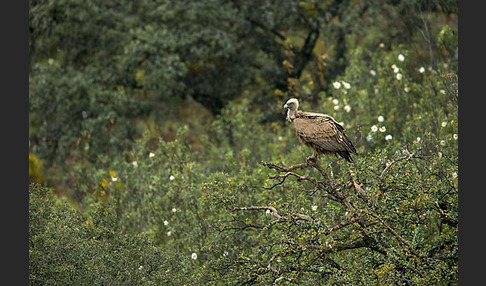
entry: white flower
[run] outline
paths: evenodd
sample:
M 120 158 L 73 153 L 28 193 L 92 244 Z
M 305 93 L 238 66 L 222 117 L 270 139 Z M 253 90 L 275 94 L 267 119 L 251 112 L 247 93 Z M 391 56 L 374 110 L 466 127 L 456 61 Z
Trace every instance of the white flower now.
M 169 178 L 170 181 L 171 179 L 171 181 L 175 179 L 175 178 L 172 174 Z
M 339 105 L 335 105 L 334 108 L 334 110 L 339 110 Z
M 314 205 L 316 206 L 312 206 L 312 210 L 315 211 L 317 210 L 318 206 Z
M 380 43 L 379 46 L 380 48 L 384 48 L 385 47 L 384 43 Z
M 225 257 L 229 255 L 228 251 L 225 250 L 223 253 L 224 258 Z
M 452 176 L 455 180 L 458 176 L 457 172 L 453 172 L 455 173 L 452 173 Z
M 163 220 L 165 221 L 163 222 L 166 227 L 168 225 L 168 221 L 167 220 Z
M 387 127 L 383 126 L 378 130 L 381 132 L 385 132 L 386 130 L 386 128 Z
M 379 117 L 378 115 L 378 122 L 384 122 L 384 117 L 380 115 Z
M 403 54 L 399 54 L 398 56 L 398 60 L 402 62 L 406 59 L 405 58 Z
M 397 67 L 394 63 L 391 67 L 391 68 L 395 70 Z
M 347 82 L 343 81 L 342 83 L 345 89 L 350 89 L 350 84 Z
M 48 64 L 51 65 L 53 65 L 54 61 L 52 58 L 49 58 L 48 60 Z
M 137 161 L 133 161 L 132 164 L 134 167 L 138 167 L 138 165 Z
M 441 125 L 442 127 L 446 127 L 447 123 L 446 122 L 442 122 Z
M 376 125 L 374 125 L 371 127 L 371 131 L 373 132 L 376 132 L 378 129 Z
M 453 134 L 453 137 L 456 141 L 458 138 L 458 134 Z
M 440 143 L 441 146 L 445 146 L 446 144 L 445 140 L 441 140 Z
M 335 82 L 334 81 L 333 86 L 335 89 L 339 89 L 341 87 L 341 83 L 337 82 Z
M 142 270 L 143 268 L 143 266 L 141 264 L 138 269 L 138 270 Z
M 196 260 L 197 258 L 197 254 L 196 253 L 192 253 L 191 258 L 191 259 Z
M 151 152 L 149 154 L 149 158 L 151 158 L 155 156 L 155 154 Z
M 271 210 L 269 209 L 266 210 L 266 215 L 270 215 L 271 214 Z
M 402 78 L 402 74 L 401 73 L 397 73 L 396 75 L 396 79 L 399 80 L 403 79 Z
M 396 67 L 393 69 L 394 73 L 399 73 L 399 69 L 400 68 Z
M 404 90 L 407 94 L 410 90 L 411 89 L 407 86 L 406 87 L 405 85 Z
M 416 140 L 417 143 L 421 141 L 421 137 L 417 137 Z
M 171 232 L 169 232 L 171 231 L 167 232 L 167 236 L 171 236 Z
M 376 76 L 376 71 L 374 70 L 370 70 L 370 74 L 373 76 Z
M 371 134 L 370 134 L 368 135 L 367 135 L 366 139 L 368 142 L 372 141 L 373 138 Z
M 385 136 L 385 140 L 387 140 L 387 141 L 392 139 L 393 138 L 392 135 L 389 134 Z
M 119 179 L 116 177 L 111 177 L 112 182 L 113 181 L 117 181 Z
M 339 100 L 337 99 L 333 99 L 332 101 L 334 105 L 337 105 L 339 102 Z
M 174 213 L 178 212 L 177 211 L 177 209 L 176 208 L 172 208 L 171 212 L 172 211 Z
M 351 108 L 349 105 L 345 105 L 344 108 L 344 109 L 346 112 L 350 112 Z
M 446 94 L 446 91 L 443 89 L 441 89 L 440 92 L 442 94 Z
M 420 73 L 424 73 L 425 72 L 425 68 L 424 67 L 420 67 L 419 70 Z

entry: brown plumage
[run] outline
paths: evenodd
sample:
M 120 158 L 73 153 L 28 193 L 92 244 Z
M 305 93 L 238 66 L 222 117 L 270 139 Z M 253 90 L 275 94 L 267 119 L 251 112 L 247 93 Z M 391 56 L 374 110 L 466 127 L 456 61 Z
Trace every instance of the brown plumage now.
M 287 110 L 287 120 L 292 121 L 297 136 L 302 143 L 314 149 L 314 153 L 309 159 L 314 159 L 321 154 L 334 154 L 340 156 L 349 162 L 354 162 L 350 154 L 357 154 L 355 147 L 351 141 L 344 132 L 344 128 L 330 116 L 325 114 L 306 112 L 298 110 L 299 104 L 297 99 L 293 98 L 288 100 L 284 106 Z

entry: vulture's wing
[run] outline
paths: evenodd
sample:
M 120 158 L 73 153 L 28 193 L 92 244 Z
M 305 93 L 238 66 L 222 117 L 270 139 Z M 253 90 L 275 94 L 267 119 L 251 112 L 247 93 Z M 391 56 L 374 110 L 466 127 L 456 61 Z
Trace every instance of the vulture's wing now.
M 293 122 L 297 134 L 304 143 L 316 146 L 324 150 L 332 152 L 343 151 L 347 151 L 351 153 L 356 153 L 356 149 L 350 139 L 345 135 L 343 127 L 330 116 L 324 114 L 305 112 L 299 112 L 298 116 Z

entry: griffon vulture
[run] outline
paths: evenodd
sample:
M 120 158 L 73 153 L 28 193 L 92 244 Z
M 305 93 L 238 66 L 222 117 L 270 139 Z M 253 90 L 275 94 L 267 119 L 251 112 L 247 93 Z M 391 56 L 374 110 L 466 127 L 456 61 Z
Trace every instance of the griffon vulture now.
M 283 107 L 288 110 L 287 112 L 287 120 L 294 123 L 293 124 L 296 134 L 300 141 L 314 150 L 314 154 L 308 158 L 311 159 L 316 159 L 317 156 L 321 154 L 334 154 L 340 156 L 349 162 L 353 162 L 351 155 L 352 153 L 357 154 L 355 147 L 351 141 L 344 132 L 344 128 L 330 116 L 325 114 L 306 112 L 298 110 L 299 104 L 298 100 L 294 98 L 290 98 Z

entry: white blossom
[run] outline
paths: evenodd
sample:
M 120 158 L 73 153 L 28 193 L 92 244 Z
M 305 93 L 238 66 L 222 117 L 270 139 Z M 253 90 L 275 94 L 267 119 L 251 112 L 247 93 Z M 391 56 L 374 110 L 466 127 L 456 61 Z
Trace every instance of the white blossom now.
M 335 105 L 334 108 L 334 110 L 339 110 L 340 106 L 339 108 L 339 105 Z
M 442 122 L 441 125 L 442 127 L 446 127 L 447 123 L 446 122 Z
M 416 140 L 417 143 L 421 141 L 421 137 L 417 137 Z
M 407 94 L 410 90 L 411 89 L 407 86 L 406 87 L 405 85 L 404 90 Z
M 453 139 L 457 140 L 458 138 L 458 134 L 453 134 Z
M 458 176 L 457 172 L 453 172 L 455 173 L 452 173 L 452 176 L 455 180 Z
M 398 56 L 398 60 L 402 62 L 406 59 L 405 58 L 403 54 L 399 54 Z
M 424 73 L 425 72 L 425 68 L 424 67 L 420 67 L 419 70 L 420 73 Z
M 337 82 L 335 82 L 334 81 L 333 86 L 335 89 L 339 89 L 341 87 L 341 83 Z
M 380 115 L 379 117 L 378 115 L 378 122 L 384 122 L 384 117 Z
M 376 71 L 374 70 L 370 70 L 370 74 L 373 76 L 376 76 Z
M 163 220 L 165 221 L 163 222 L 166 227 L 168 225 L 168 221 L 167 220 Z
M 372 133 L 373 132 L 376 132 L 378 129 L 379 128 L 375 125 L 374 124 L 371 128 Z
M 271 214 L 271 210 L 269 209 L 266 210 L 266 215 L 270 215 Z
M 171 231 L 168 231 L 167 234 L 167 236 L 171 236 Z
M 440 92 L 442 94 L 446 94 L 446 91 L 443 89 L 441 89 Z
M 386 131 L 386 127 L 384 126 L 383 126 L 379 128 L 380 133 L 381 132 L 385 132 Z
M 392 139 L 393 138 L 392 135 L 389 134 L 385 136 L 385 140 L 387 140 L 387 141 Z
M 138 167 L 138 165 L 137 161 L 133 161 L 132 164 L 134 167 Z
M 402 78 L 402 74 L 401 73 L 397 73 L 396 75 L 396 79 L 399 80 L 403 79 Z
M 371 134 L 370 134 L 368 135 L 367 135 L 366 139 L 368 142 L 372 141 L 373 138 Z
M 384 43 L 380 43 L 379 46 L 380 48 L 384 48 L 385 46 L 385 44 Z
M 343 81 L 342 83 L 345 89 L 350 89 L 350 83 Z
M 315 211 L 317 210 L 318 206 L 314 205 L 313 207 L 312 205 L 312 210 Z
M 345 105 L 344 108 L 344 109 L 346 112 L 350 112 L 351 108 L 349 105 Z
M 149 158 L 151 158 L 155 156 L 155 154 L 151 152 L 149 154 Z
M 172 208 L 171 212 L 172 211 L 174 213 L 178 212 L 177 211 L 177 209 L 176 208 Z
M 400 68 L 396 67 L 393 69 L 394 73 L 399 73 L 399 69 Z
M 334 105 L 337 105 L 339 102 L 339 100 L 337 99 L 333 99 L 332 101 Z
M 171 181 L 175 179 L 175 178 L 172 174 L 169 178 L 170 181 L 171 179 Z
M 196 253 L 192 253 L 191 258 L 191 259 L 196 260 L 197 258 L 197 254 Z
M 141 264 L 138 269 L 138 270 L 142 270 L 143 268 L 143 266 Z
M 441 146 L 445 146 L 446 144 L 445 140 L 441 140 L 440 143 Z

